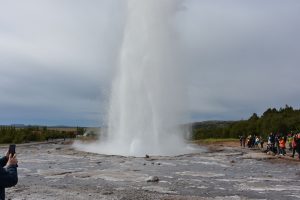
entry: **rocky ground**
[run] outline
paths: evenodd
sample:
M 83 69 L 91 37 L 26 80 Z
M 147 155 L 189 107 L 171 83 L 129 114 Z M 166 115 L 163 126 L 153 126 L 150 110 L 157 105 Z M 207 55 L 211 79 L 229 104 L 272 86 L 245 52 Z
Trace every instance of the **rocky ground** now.
M 207 145 L 207 151 L 202 150 L 198 153 L 173 157 L 155 157 L 143 158 L 102 155 L 77 151 L 73 149 L 71 144 L 60 142 L 23 145 L 17 147 L 19 163 L 19 182 L 17 186 L 7 189 L 7 199 L 22 200 L 33 199 L 58 200 L 56 199 L 77 200 L 101 199 L 110 200 L 152 199 L 173 200 L 216 199 L 300 199 L 300 161 L 285 159 L 265 154 L 261 152 L 238 148 L 234 145 L 219 144 Z M 1 147 L 0 153 L 4 154 L 7 148 Z

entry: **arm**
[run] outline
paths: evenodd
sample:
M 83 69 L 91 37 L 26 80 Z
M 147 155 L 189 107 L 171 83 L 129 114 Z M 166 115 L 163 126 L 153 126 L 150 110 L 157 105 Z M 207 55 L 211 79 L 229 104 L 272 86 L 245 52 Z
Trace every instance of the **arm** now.
M 11 187 L 16 185 L 18 181 L 17 169 L 16 165 L 11 165 L 6 168 L 0 168 L 0 188 L 2 188 Z
M 6 164 L 8 160 L 7 156 L 5 156 L 1 158 L 0 161 L 0 167 L 4 167 Z

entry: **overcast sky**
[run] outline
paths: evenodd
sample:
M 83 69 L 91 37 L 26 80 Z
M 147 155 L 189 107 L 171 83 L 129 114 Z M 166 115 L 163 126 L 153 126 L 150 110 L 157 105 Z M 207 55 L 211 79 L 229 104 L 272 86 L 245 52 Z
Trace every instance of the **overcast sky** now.
M 0 0 L 0 124 L 12 124 L 17 123 L 32 124 L 98 126 L 104 124 L 110 90 L 116 67 L 116 61 L 122 41 L 122 33 L 124 25 L 124 0 L 91 0 L 87 1 L 77 0 L 18 0 L 12 1 Z M 235 120 L 249 117 L 254 112 L 260 114 L 269 107 L 282 107 L 286 104 L 300 108 L 300 0 L 253 0 L 249 1 L 229 0 L 225 1 L 207 0 L 186 0 L 174 19 L 182 49 L 186 72 L 189 76 L 188 84 L 190 121 L 209 120 Z

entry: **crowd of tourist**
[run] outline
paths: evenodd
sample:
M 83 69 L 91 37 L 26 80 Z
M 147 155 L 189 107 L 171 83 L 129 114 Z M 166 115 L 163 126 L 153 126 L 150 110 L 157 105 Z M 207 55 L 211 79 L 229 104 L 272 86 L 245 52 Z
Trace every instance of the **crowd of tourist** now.
M 296 134 L 292 133 L 288 134 L 287 135 L 270 133 L 267 139 L 266 152 L 284 156 L 287 154 L 287 149 L 292 152 L 292 153 L 291 157 L 295 157 L 296 152 L 297 152 L 299 161 L 300 159 L 300 133 L 296 133 Z M 264 143 L 265 143 L 264 139 L 260 136 L 252 135 L 247 136 L 249 137 L 241 136 L 240 137 L 240 146 L 245 148 L 246 146 L 249 148 L 259 148 L 264 149 Z

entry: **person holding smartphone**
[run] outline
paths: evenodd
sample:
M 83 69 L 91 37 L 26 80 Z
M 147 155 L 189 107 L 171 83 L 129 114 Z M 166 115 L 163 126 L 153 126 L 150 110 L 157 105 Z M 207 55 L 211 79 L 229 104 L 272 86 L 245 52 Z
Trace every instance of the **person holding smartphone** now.
M 18 160 L 17 160 L 15 152 L 11 152 L 12 150 L 10 149 L 15 148 L 15 146 L 11 148 L 7 151 L 6 156 L 2 157 L 0 160 L 0 200 L 5 200 L 5 188 L 11 187 L 16 185 L 18 181 L 17 166 Z

